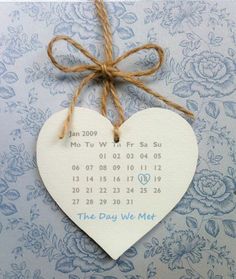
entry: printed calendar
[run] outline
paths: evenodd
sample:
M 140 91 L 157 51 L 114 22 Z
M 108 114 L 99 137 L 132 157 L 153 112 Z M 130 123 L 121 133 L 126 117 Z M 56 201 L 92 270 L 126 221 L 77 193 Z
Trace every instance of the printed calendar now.
M 91 131 L 86 130 L 78 132 L 70 132 L 69 136 L 70 142 L 70 148 L 75 149 L 84 148 L 88 154 L 80 165 L 75 162 L 71 165 L 72 186 L 71 190 L 73 194 L 72 205 L 80 205 L 85 209 L 85 213 L 78 213 L 78 218 L 82 220 L 93 220 L 97 218 L 101 220 L 115 222 L 118 218 L 125 220 L 137 218 L 141 220 L 152 220 L 158 217 L 154 212 L 150 213 L 141 213 L 136 216 L 133 214 L 126 214 L 124 213 L 119 216 L 110 216 L 103 211 L 112 208 L 119 212 L 120 207 L 126 207 L 128 211 L 132 210 L 132 206 L 138 201 L 142 200 L 147 194 L 151 194 L 150 199 L 156 195 L 160 195 L 162 182 L 162 143 L 157 141 L 152 142 L 142 141 L 131 142 L 129 141 L 116 143 L 114 142 L 98 141 L 97 139 L 99 132 L 95 130 Z M 86 212 L 91 206 L 101 206 L 102 212 L 96 216 L 95 214 L 88 215 Z M 92 152 L 95 160 L 91 161 L 89 156 Z M 80 194 L 86 195 L 86 199 L 81 199 Z M 114 151 L 106 152 L 107 148 Z

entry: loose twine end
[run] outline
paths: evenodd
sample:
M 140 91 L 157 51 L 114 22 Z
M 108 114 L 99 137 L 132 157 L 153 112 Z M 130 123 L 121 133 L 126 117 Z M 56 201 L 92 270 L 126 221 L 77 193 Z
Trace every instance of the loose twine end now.
M 64 137 L 64 135 L 59 134 L 59 136 L 58 136 L 61 141 Z
M 86 49 L 70 37 L 62 35 L 59 35 L 55 37 L 49 42 L 47 52 L 52 63 L 60 70 L 66 73 L 78 73 L 86 71 L 91 71 L 88 75 L 84 77 L 79 86 L 76 90 L 70 105 L 67 116 L 63 124 L 63 127 L 59 135 L 59 139 L 63 139 L 68 131 L 76 104 L 82 90 L 91 80 L 102 77 L 104 81 L 103 86 L 103 91 L 101 101 L 101 112 L 105 117 L 107 114 L 107 99 L 110 95 L 118 113 L 119 117 L 118 121 L 114 125 L 113 133 L 115 142 L 119 142 L 120 138 L 119 129 L 120 125 L 125 121 L 124 111 L 119 97 L 114 84 L 115 79 L 118 78 L 128 82 L 134 85 L 163 102 L 167 105 L 183 113 L 188 117 L 194 119 L 194 114 L 182 106 L 170 100 L 149 88 L 138 78 L 151 75 L 159 70 L 164 62 L 164 50 L 159 45 L 150 43 L 132 49 L 115 59 L 113 59 L 112 46 L 112 35 L 107 13 L 103 0 L 94 0 L 98 16 L 101 22 L 101 25 L 103 29 L 104 45 L 105 61 L 100 61 L 95 57 Z M 59 41 L 65 41 L 76 48 L 93 63 L 91 64 L 82 64 L 69 67 L 61 64 L 56 60 L 53 54 L 53 45 Z M 154 66 L 146 70 L 127 72 L 120 70 L 117 66 L 118 63 L 124 60 L 131 55 L 143 50 L 154 50 L 159 58 Z
M 65 136 L 66 132 L 66 131 L 64 127 L 64 124 L 63 127 L 60 132 L 58 136 L 61 141 Z

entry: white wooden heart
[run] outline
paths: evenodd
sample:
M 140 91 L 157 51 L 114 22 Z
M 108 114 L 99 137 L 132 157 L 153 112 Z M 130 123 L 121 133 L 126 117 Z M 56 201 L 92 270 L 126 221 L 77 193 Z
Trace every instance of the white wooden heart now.
M 62 209 L 69 217 L 76 224 L 103 248 L 115 260 L 133 244 L 143 236 L 164 218 L 173 208 L 185 193 L 191 181 L 195 171 L 198 155 L 197 141 L 190 125 L 181 116 L 169 110 L 158 108 L 152 108 L 141 111 L 135 114 L 120 127 L 121 138 L 119 143 L 113 143 L 113 127 L 110 121 L 97 112 L 84 108 L 75 108 L 70 133 L 62 140 L 58 140 L 58 133 L 67 114 L 67 109 L 55 113 L 46 121 L 40 132 L 37 143 L 37 162 L 40 174 L 45 185 L 51 195 Z

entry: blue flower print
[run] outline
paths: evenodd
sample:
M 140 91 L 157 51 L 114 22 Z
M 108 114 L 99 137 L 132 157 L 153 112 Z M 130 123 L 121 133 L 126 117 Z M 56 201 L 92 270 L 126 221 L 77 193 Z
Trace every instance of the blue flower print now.
M 53 211 L 57 211 L 59 209 L 57 204 L 54 200 L 50 195 L 43 184 L 40 180 L 35 180 L 35 181 L 34 185 L 27 185 L 26 187 L 29 191 L 27 195 L 27 201 L 30 201 L 37 198 L 41 197 L 43 201 L 45 204 L 50 206 Z
M 60 3 L 50 3 L 49 5 L 45 2 L 22 2 L 21 4 L 20 2 L 19 8 L 22 10 L 17 12 L 24 12 L 27 16 L 31 17 L 35 21 L 45 22 L 47 27 L 48 26 L 52 24 L 55 24 L 58 20 L 57 14 L 55 13 L 59 8 Z
M 34 271 L 29 270 L 26 265 L 26 262 L 22 262 L 20 263 L 12 263 L 11 266 L 11 270 L 10 270 L 0 274 L 4 276 L 1 278 L 8 279 L 43 279 L 46 278 L 42 276 L 41 272 L 42 271 L 38 269 Z
M 168 29 L 171 35 L 184 32 L 185 27 L 189 25 L 194 27 L 199 25 L 202 21 L 202 13 L 205 9 L 205 5 L 203 2 L 197 1 L 166 1 L 164 5 L 164 9 L 163 18 L 161 25 L 165 28 Z
M 2 36 L 0 39 L 0 49 L 1 57 L 2 61 L 6 64 L 12 65 L 15 64 L 16 59 L 21 58 L 24 54 L 42 47 L 42 46 L 38 39 L 38 34 L 34 34 L 30 37 L 25 33 L 24 32 L 23 27 L 24 26 L 20 25 L 16 27 L 10 26 L 8 28 L 8 33 L 6 36 Z
M 24 70 L 27 74 L 27 75 L 25 80 L 27 84 L 31 83 L 35 83 L 37 80 L 41 80 L 41 83 L 43 87 L 50 90 L 50 94 L 52 95 L 61 94 L 65 94 L 69 92 L 73 92 L 75 87 L 78 82 L 78 77 L 75 75 L 71 75 L 60 73 L 56 70 L 50 62 L 46 62 L 42 66 L 37 63 L 33 63 L 32 67 L 28 67 Z M 61 63 L 65 64 L 72 65 L 76 63 L 75 57 L 74 57 L 70 55 L 68 56 L 59 56 Z
M 183 261 L 188 260 L 193 263 L 197 263 L 201 260 L 202 256 L 202 251 L 206 244 L 205 239 L 200 237 L 199 235 L 194 235 L 193 231 L 187 230 L 182 230 L 173 232 L 170 237 L 166 237 L 163 241 L 163 250 L 161 258 L 161 262 L 168 263 L 168 267 L 172 270 L 178 268 L 183 268 Z
M 174 94 L 183 97 L 188 97 L 197 92 L 201 97 L 215 96 L 213 97 L 221 97 L 232 94 L 236 89 L 236 65 L 232 59 L 228 57 L 224 57 L 222 54 L 215 52 L 204 51 L 199 54 L 196 54 L 191 57 L 186 58 L 183 62 L 183 71 L 182 80 L 175 85 L 174 90 Z
M 68 255 L 59 260 L 56 265 L 56 270 L 64 272 L 69 272 L 73 270 L 78 266 L 84 272 L 94 271 L 99 272 L 109 270 L 115 266 L 116 262 L 109 257 L 96 243 L 83 233 L 77 230 L 76 232 L 67 234 L 64 240 L 65 245 L 68 251 Z
M 12 215 L 13 214 L 17 212 L 17 209 L 14 203 L 10 202 L 16 200 L 20 197 L 20 193 L 15 189 L 9 189 L 9 185 L 8 184 L 4 179 L 0 178 L 0 213 L 1 213 L 6 216 Z
M 51 114 L 49 110 L 46 110 L 45 112 L 40 109 L 36 108 L 30 106 L 26 112 L 22 116 L 20 121 L 18 122 L 23 124 L 23 129 L 27 132 L 34 136 L 37 135 L 40 129 L 45 122 Z
M 17 178 L 18 177 L 23 175 L 27 171 L 33 168 L 34 166 L 33 160 L 30 157 L 29 153 L 25 151 L 25 147 L 23 143 L 18 146 L 12 145 L 9 146 L 10 151 L 11 152 L 7 153 L 0 154 L 0 177 L 4 178 L 6 181 L 11 182 L 16 182 Z
M 16 73 L 12 72 L 8 72 L 6 66 L 0 61 L 0 98 L 4 99 L 8 99 L 13 97 L 14 95 L 15 97 L 15 92 L 14 90 L 10 85 L 18 81 L 18 77 Z M 4 86 L 3 83 L 6 83 Z
M 99 19 L 96 14 L 96 11 L 92 3 L 79 3 L 73 4 L 67 3 L 62 5 L 61 9 L 59 10 L 60 16 L 63 21 L 56 26 L 54 32 L 57 34 L 64 32 L 70 35 L 76 34 L 77 33 L 81 39 L 89 39 L 99 38 L 100 34 L 96 31 L 99 24 Z
M 195 174 L 191 185 L 189 190 L 184 197 L 177 206 L 175 210 L 179 213 L 184 214 L 192 212 L 195 208 L 201 215 L 211 214 L 220 215 L 228 213 L 233 211 L 236 206 L 236 197 L 235 193 L 236 187 L 236 181 L 232 178 L 228 176 L 223 176 L 223 174 L 217 171 L 212 171 L 204 169 L 199 172 Z
M 54 33 L 57 34 L 67 34 L 73 36 L 77 35 L 80 39 L 84 40 L 91 39 L 100 40 L 102 35 L 98 27 L 100 25 L 100 21 L 97 15 L 94 5 L 91 3 L 78 3 L 74 4 L 69 3 L 65 3 L 60 6 L 57 10 L 62 21 L 55 26 Z M 120 38 L 125 40 L 130 38 L 134 36 L 134 32 L 130 27 L 121 25 L 121 20 L 127 24 L 131 24 L 136 22 L 137 18 L 135 14 L 131 13 L 126 13 L 126 9 L 124 3 L 111 3 L 107 5 L 109 18 L 112 28 L 113 32 L 117 32 Z
M 24 247 L 30 250 L 30 251 L 38 256 L 42 255 L 43 253 L 44 244 L 45 240 L 47 237 L 47 235 L 43 229 L 34 224 L 32 224 L 32 226 L 29 231 L 25 234 L 23 236 L 21 239 L 23 242 Z

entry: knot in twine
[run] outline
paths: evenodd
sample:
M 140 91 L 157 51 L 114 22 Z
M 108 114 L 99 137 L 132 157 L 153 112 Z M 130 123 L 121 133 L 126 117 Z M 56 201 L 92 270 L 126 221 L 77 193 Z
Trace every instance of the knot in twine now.
M 107 79 L 112 79 L 113 77 L 113 73 L 115 68 L 113 68 L 109 67 L 106 63 L 102 64 L 101 65 L 100 70 L 103 77 Z
M 120 137 L 119 132 L 119 128 L 125 120 L 125 115 L 113 81 L 117 78 L 122 79 L 133 84 L 147 93 L 157 98 L 162 101 L 167 105 L 186 114 L 186 116 L 193 118 L 193 113 L 180 105 L 170 100 L 149 88 L 145 86 L 145 85 L 138 77 L 148 76 L 158 71 L 164 62 L 164 51 L 159 45 L 150 43 L 132 49 L 115 59 L 113 59 L 112 44 L 112 35 L 107 13 L 103 0 L 94 0 L 98 15 L 100 19 L 103 31 L 104 43 L 105 61 L 100 61 L 95 57 L 86 49 L 70 37 L 62 35 L 59 35 L 53 38 L 50 42 L 47 49 L 48 55 L 52 63 L 60 70 L 66 73 L 78 73 L 86 71 L 90 71 L 90 73 L 83 78 L 79 86 L 76 90 L 68 110 L 68 113 L 59 136 L 62 140 L 70 127 L 74 109 L 76 105 L 79 96 L 82 90 L 90 81 L 100 77 L 103 79 L 103 88 L 101 100 L 101 114 L 105 116 L 107 115 L 107 97 L 111 96 L 118 113 L 119 117 L 118 121 L 113 126 L 114 141 L 118 142 Z M 152 67 L 150 69 L 130 72 L 120 70 L 117 66 L 118 63 L 124 60 L 131 55 L 140 51 L 141 50 L 151 50 L 149 49 L 155 50 L 159 58 L 156 64 Z M 59 63 L 57 61 L 53 55 L 53 45 L 59 41 L 65 41 L 79 50 L 82 54 L 93 62 L 93 64 L 83 64 L 72 66 L 66 66 Z

